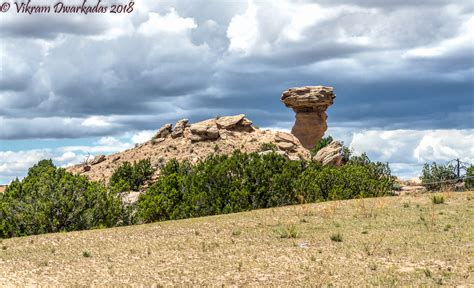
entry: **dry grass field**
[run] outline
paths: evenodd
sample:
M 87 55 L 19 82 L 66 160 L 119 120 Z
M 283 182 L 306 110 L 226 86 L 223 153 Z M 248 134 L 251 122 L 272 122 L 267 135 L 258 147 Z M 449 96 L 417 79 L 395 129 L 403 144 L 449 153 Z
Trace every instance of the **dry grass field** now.
M 328 286 L 435 286 L 440 285 L 474 287 L 474 192 L 443 193 L 444 204 L 434 204 L 430 194 L 320 203 L 254 211 L 250 212 L 110 229 L 43 235 L 2 240 L 0 244 L 0 286 L 110 286 L 123 285 L 142 286 Z

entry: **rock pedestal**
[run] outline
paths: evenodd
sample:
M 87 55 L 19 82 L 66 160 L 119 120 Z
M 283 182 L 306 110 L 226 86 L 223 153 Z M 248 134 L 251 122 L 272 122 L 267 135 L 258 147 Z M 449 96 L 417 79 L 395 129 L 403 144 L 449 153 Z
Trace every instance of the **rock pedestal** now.
M 282 93 L 281 100 L 286 106 L 292 108 L 296 114 L 296 120 L 291 132 L 295 137 L 299 139 L 301 143 L 305 148 L 310 149 L 314 147 L 322 138 L 327 128 L 326 120 L 327 118 L 326 110 L 333 102 L 336 97 L 332 87 L 318 86 L 304 86 L 306 87 L 290 88 Z

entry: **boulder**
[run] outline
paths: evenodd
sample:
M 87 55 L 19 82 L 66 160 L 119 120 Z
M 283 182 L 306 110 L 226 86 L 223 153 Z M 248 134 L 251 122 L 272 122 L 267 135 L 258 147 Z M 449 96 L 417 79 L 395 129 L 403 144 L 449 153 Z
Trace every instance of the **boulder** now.
M 296 114 L 296 120 L 291 132 L 301 143 L 305 148 L 310 149 L 314 147 L 322 138 L 327 128 L 326 119 L 327 121 L 327 116 L 326 111 L 329 106 L 332 105 L 336 96 L 333 91 L 333 87 L 317 86 L 307 86 L 303 87 L 292 88 L 287 90 L 282 93 L 281 100 L 286 106 L 292 108 Z
M 92 161 L 91 161 L 90 165 L 95 165 L 100 163 L 106 160 L 106 156 L 104 155 L 97 155 L 97 157 L 96 155 Z
M 301 160 L 300 157 L 299 157 L 295 155 L 289 155 L 287 156 L 288 160 L 293 161 L 299 161 Z
M 216 121 L 217 127 L 220 129 L 228 129 L 228 130 L 233 128 L 240 122 L 244 119 L 245 115 L 243 114 L 238 114 L 240 115 L 220 117 Z
M 191 134 L 189 138 L 190 138 L 191 141 L 195 142 L 209 140 L 215 140 L 219 138 L 219 131 L 215 124 L 211 123 L 204 123 L 200 123 L 194 124 L 190 126 L 190 130 Z
M 296 145 L 290 142 L 278 142 L 277 145 L 279 149 L 286 151 L 290 151 L 295 149 L 296 147 Z
M 328 165 L 336 167 L 340 167 L 342 165 L 343 157 L 343 148 L 342 144 L 336 141 L 333 141 L 327 146 L 318 151 L 316 155 L 314 156 L 313 156 L 312 160 L 320 163 L 324 166 Z
M 229 130 L 243 132 L 241 131 L 249 132 L 253 131 L 252 123 L 249 119 L 245 118 L 245 114 L 238 114 L 240 115 L 219 117 L 216 121 L 217 128 L 223 130 Z
M 163 125 L 158 131 L 153 138 L 154 139 L 164 138 L 171 134 L 172 132 L 172 124 L 170 123 L 166 123 L 168 124 Z
M 292 143 L 296 145 L 297 145 L 299 141 L 292 135 L 288 133 L 282 132 L 277 132 L 275 136 L 275 141 L 278 142 L 285 142 Z
M 239 126 L 244 127 L 251 127 L 253 123 L 252 122 L 252 121 L 246 118 L 244 118 L 240 121 Z
M 171 137 L 174 139 L 183 136 L 184 130 L 188 125 L 189 120 L 187 119 L 180 119 L 175 125 L 175 127 L 172 133 L 171 132 Z

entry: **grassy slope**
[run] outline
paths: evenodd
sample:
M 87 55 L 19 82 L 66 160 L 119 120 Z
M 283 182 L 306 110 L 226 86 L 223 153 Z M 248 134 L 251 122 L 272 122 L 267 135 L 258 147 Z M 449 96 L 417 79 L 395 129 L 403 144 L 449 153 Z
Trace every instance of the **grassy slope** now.
M 438 284 L 474 285 L 474 255 L 474 192 L 445 194 L 446 204 L 433 205 L 428 195 L 411 196 L 332 202 L 261 210 L 252 212 L 102 230 L 44 235 L 3 240 L 0 245 L 0 286 L 36 284 L 48 285 L 63 284 L 90 285 L 136 284 L 181 285 L 280 285 L 284 286 L 329 284 L 357 286 L 361 284 L 390 286 L 395 285 L 432 286 Z M 294 223 L 298 238 L 280 238 L 282 231 Z M 331 241 L 330 236 L 336 233 L 342 234 L 342 242 Z M 89 252 L 92 257 L 85 257 L 83 252 Z

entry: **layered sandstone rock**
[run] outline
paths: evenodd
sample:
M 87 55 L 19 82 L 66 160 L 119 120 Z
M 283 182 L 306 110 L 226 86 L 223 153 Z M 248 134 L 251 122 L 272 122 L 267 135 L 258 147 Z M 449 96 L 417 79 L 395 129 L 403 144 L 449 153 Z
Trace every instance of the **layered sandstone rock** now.
M 191 135 L 189 137 L 190 140 L 194 142 L 210 140 L 215 140 L 219 138 L 219 130 L 213 120 L 208 120 L 210 121 L 207 121 L 191 125 L 190 128 Z
M 328 165 L 336 167 L 340 167 L 342 165 L 343 157 L 343 145 L 337 141 L 333 141 L 327 146 L 318 151 L 316 155 L 314 156 L 313 156 L 312 160 L 320 163 L 324 166 Z
M 187 119 L 180 120 L 175 125 L 167 124 L 161 127 L 151 140 L 121 152 L 111 155 L 98 157 L 98 163 L 93 166 L 89 163 L 68 167 L 68 171 L 84 175 L 95 181 L 109 181 L 113 172 L 125 162 L 131 163 L 148 158 L 156 170 L 151 180 L 155 180 L 159 177 L 162 166 L 168 161 L 172 159 L 194 163 L 200 161 L 213 154 L 230 154 L 237 150 L 245 153 L 260 152 L 264 149 L 264 144 L 269 147 L 275 147 L 262 154 L 269 153 L 273 150 L 290 160 L 310 159 L 310 152 L 303 147 L 298 139 L 290 133 L 262 130 L 252 126 L 252 122 L 242 114 L 238 115 L 227 116 L 210 119 L 190 124 Z
M 175 127 L 171 134 L 170 134 L 172 138 L 177 138 L 183 136 L 184 130 L 187 126 L 188 127 L 189 120 L 187 119 L 180 119 L 175 125 Z
M 157 132 L 153 138 L 156 139 L 164 138 L 171 134 L 172 130 L 172 124 L 170 123 L 166 123 L 168 124 L 163 125 Z
M 92 161 L 91 161 L 90 165 L 96 165 L 104 161 L 105 161 L 106 157 L 105 155 L 97 155 L 97 157 L 96 155 Z
M 327 129 L 327 125 L 326 121 L 327 117 L 326 110 L 333 102 L 336 97 L 332 87 L 318 86 L 304 86 L 306 87 L 290 88 L 282 93 L 281 100 L 286 106 L 292 108 L 296 114 L 296 120 L 291 132 L 296 136 L 305 148 L 310 149 L 314 147 L 321 139 Z

